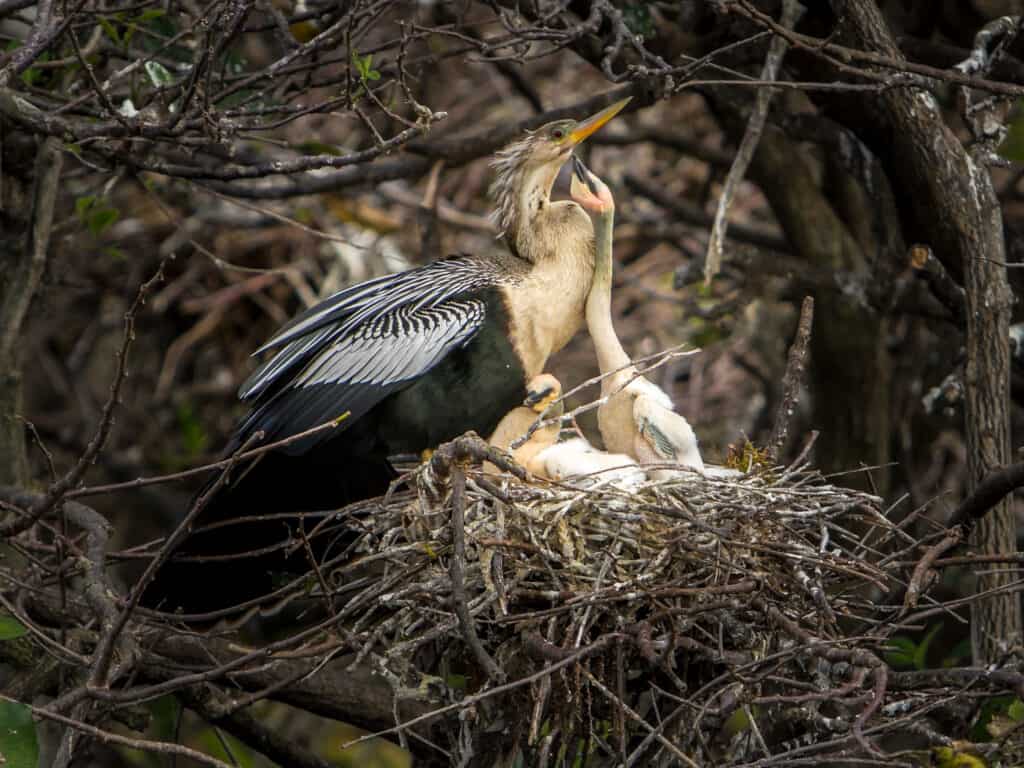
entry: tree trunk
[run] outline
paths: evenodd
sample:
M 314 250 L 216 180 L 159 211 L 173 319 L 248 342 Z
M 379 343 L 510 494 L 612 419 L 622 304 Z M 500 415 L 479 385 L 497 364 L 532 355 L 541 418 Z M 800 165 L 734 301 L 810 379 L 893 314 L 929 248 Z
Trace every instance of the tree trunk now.
M 1008 339 L 1013 296 L 1008 283 L 1002 217 L 989 172 L 969 159 L 970 171 L 975 179 L 980 211 L 988 220 L 988 242 L 979 242 L 977 251 L 965 253 L 964 267 L 967 310 L 967 357 L 965 375 L 965 426 L 968 454 L 968 494 L 991 472 L 1010 463 L 1011 454 L 1009 409 L 1010 359 Z M 995 662 L 1010 648 L 1023 640 L 1020 598 L 1015 592 L 994 596 L 972 604 L 972 647 L 975 664 Z M 973 549 L 985 554 L 1000 554 L 1016 552 L 1016 526 L 1012 506 L 1012 496 L 1006 496 L 983 517 L 973 531 L 970 542 Z M 991 566 L 979 579 L 978 592 L 1005 586 L 1018 577 L 1006 566 Z
M 987 168 L 975 162 L 945 122 L 934 96 L 922 90 L 895 88 L 864 100 L 861 116 L 870 119 L 888 154 L 890 178 L 899 179 L 902 194 L 915 210 L 923 241 L 928 241 L 953 276 L 963 273 L 967 299 L 967 356 L 965 426 L 970 478 L 969 492 L 986 473 L 1010 462 L 1008 329 L 1012 297 L 1006 275 L 1002 212 Z M 993 596 L 972 604 L 972 640 L 975 663 L 988 663 L 1001 656 L 1002 649 L 1022 642 L 1021 599 L 1014 593 Z M 903 58 L 874 0 L 852 0 L 840 4 L 833 0 L 834 11 L 842 20 L 844 32 L 857 46 L 896 58 Z M 1003 554 L 1016 552 L 1015 527 L 1009 502 L 1004 500 L 977 526 L 971 540 L 981 554 Z M 979 592 L 1008 583 L 1011 577 L 998 566 L 984 566 L 988 574 L 979 578 Z

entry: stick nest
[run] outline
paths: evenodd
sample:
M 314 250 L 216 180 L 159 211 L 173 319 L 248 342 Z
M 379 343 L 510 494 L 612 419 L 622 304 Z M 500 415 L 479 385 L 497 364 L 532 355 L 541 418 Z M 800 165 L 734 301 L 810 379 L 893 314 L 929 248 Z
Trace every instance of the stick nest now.
M 365 532 L 358 546 L 364 566 L 377 568 L 368 585 L 343 611 L 359 617 L 352 630 L 367 638 L 359 658 L 373 660 L 401 697 L 430 697 L 453 710 L 478 705 L 477 732 L 488 728 L 487 705 L 500 701 L 501 726 L 523 744 L 540 750 L 556 729 L 561 736 L 661 749 L 685 763 L 678 750 L 715 762 L 742 756 L 730 750 L 729 722 L 754 704 L 791 703 L 807 729 L 827 720 L 819 706 L 831 698 L 832 728 L 866 745 L 862 731 L 884 699 L 887 673 L 878 656 L 846 638 L 870 631 L 877 598 L 891 588 L 892 558 L 882 558 L 900 533 L 884 516 L 879 497 L 837 486 L 804 465 L 721 480 L 688 472 L 629 492 L 598 483 L 588 488 L 481 472 L 482 443 L 434 457 L 410 475 L 410 493 L 398 494 L 360 520 Z M 769 725 L 738 728 L 752 751 Z M 680 707 L 674 722 L 654 729 L 653 707 L 663 716 Z M 694 735 L 694 717 L 698 717 L 721 744 Z

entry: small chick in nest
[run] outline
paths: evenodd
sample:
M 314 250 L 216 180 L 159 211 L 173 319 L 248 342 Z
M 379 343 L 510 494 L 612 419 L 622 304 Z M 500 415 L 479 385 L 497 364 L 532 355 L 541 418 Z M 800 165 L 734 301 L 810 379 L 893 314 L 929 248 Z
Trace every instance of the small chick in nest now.
M 562 389 L 559 379 L 546 373 L 533 378 L 528 385 L 528 395 L 522 406 L 512 410 L 502 419 L 490 440 L 491 445 L 511 452 L 514 459 L 534 475 L 557 481 L 593 476 L 618 487 L 635 488 L 645 480 L 646 476 L 633 459 L 623 454 L 606 453 L 595 448 L 574 430 L 564 432 L 559 426 L 564 410 L 561 399 Z M 555 422 L 538 427 L 525 442 L 514 448 L 510 447 L 520 438 L 528 433 L 531 426 L 546 414 Z M 496 471 L 489 464 L 486 471 Z

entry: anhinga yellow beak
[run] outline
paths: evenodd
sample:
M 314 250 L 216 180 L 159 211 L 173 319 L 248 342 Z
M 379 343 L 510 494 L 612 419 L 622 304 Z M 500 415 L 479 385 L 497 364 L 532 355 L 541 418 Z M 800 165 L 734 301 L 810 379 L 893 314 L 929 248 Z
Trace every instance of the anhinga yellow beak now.
M 628 104 L 632 97 L 628 97 L 613 104 L 581 122 L 570 133 L 568 137 L 570 144 L 575 145 L 580 143 L 594 133 L 615 116 Z

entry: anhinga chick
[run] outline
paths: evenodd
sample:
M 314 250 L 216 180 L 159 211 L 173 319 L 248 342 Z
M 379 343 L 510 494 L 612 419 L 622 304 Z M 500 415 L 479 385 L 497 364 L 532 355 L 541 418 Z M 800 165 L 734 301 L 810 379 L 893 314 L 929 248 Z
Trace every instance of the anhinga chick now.
M 619 341 L 612 322 L 611 297 L 613 257 L 614 200 L 607 186 L 574 157 L 574 170 L 570 194 L 573 200 L 593 216 L 596 242 L 595 271 L 586 306 L 586 322 L 597 352 L 599 367 L 603 376 L 600 392 L 605 401 L 598 409 L 598 424 L 607 450 L 628 454 L 643 464 L 674 464 L 702 471 L 704 466 L 693 430 L 684 417 L 674 411 L 671 400 L 665 392 L 639 374 Z M 673 470 L 650 469 L 647 474 L 656 480 Z
M 567 437 L 559 428 L 565 408 L 561 400 L 562 388 L 557 378 L 546 373 L 532 379 L 528 386 L 528 395 L 523 405 L 509 412 L 492 435 L 490 443 L 496 447 L 511 451 L 513 458 L 535 476 L 560 481 L 594 476 L 599 480 L 608 480 L 617 484 L 638 484 L 646 478 L 631 458 L 621 454 L 610 454 L 596 449 L 584 438 L 573 432 Z M 538 419 L 550 419 L 555 422 L 536 428 L 520 446 L 510 447 L 524 436 Z
M 509 452 L 518 463 L 533 473 L 543 475 L 539 470 L 540 465 L 533 465 L 533 457 L 557 442 L 560 428 L 559 421 L 563 410 L 560 400 L 562 389 L 559 380 L 551 374 L 545 373 L 532 378 L 527 385 L 527 396 L 522 405 L 511 410 L 501 420 L 488 442 L 493 446 Z M 513 449 L 512 444 L 525 436 L 536 421 L 544 417 L 546 411 L 556 402 L 549 415 L 555 420 L 553 424 L 538 427 L 523 444 Z M 498 471 L 488 463 L 484 468 L 488 471 Z
M 562 384 L 552 374 L 542 374 L 529 381 L 528 393 L 522 405 L 508 413 L 490 438 L 490 444 L 512 453 L 512 457 L 532 474 L 552 480 L 563 480 L 597 475 L 597 479 L 609 479 L 614 482 L 637 484 L 646 479 L 634 460 L 621 454 L 609 454 L 599 451 L 577 432 L 559 428 L 564 408 L 561 400 Z M 550 420 L 554 423 L 538 427 L 518 446 L 510 447 L 528 432 L 538 419 Z

